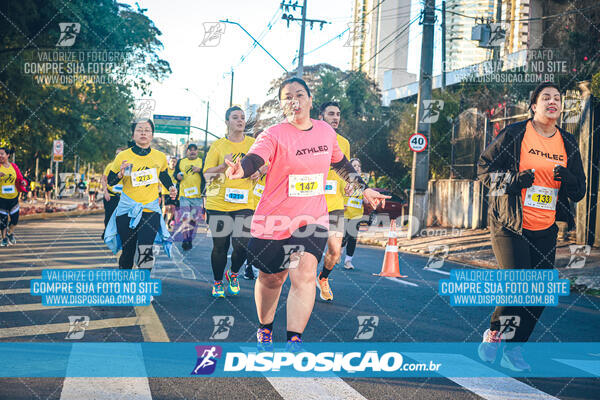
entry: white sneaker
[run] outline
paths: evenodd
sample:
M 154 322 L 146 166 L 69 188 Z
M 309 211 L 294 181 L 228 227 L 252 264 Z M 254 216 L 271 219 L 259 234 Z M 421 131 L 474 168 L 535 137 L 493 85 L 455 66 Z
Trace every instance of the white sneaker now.
M 351 261 L 346 261 L 344 264 L 344 268 L 347 270 L 351 270 L 355 269 L 355 268 Z

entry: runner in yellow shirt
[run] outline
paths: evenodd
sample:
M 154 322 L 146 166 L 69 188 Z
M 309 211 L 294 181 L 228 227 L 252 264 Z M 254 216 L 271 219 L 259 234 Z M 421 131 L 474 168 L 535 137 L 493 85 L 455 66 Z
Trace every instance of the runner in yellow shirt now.
M 88 186 L 88 207 L 90 207 L 94 206 L 96 201 L 96 197 L 101 185 L 95 177 L 92 177 Z
M 344 233 L 344 190 L 346 183 L 336 172 L 330 169 L 326 182 L 325 191 L 327 204 L 329 215 L 329 237 L 327 243 L 327 252 L 324 258 L 323 268 L 317 279 L 317 285 L 320 291 L 320 298 L 327 301 L 333 301 L 333 295 L 328 281 L 328 277 L 341 255 L 341 250 Z M 320 109 L 320 119 L 325 121 L 337 132 L 340 121 L 340 107 L 338 103 L 334 102 L 325 102 Z M 339 146 L 346 158 L 350 159 L 350 145 L 347 139 L 337 133 L 337 141 Z
M 174 200 L 170 197 L 168 189 L 161 185 L 161 190 L 163 213 L 167 225 L 170 229 L 174 221 L 175 215 L 175 211 L 179 206 L 179 200 L 177 199 Z M 174 157 L 170 157 L 168 160 L 168 173 L 176 187 L 179 188 L 179 184 L 175 177 L 175 167 L 178 160 Z
M 14 230 L 18 222 L 19 216 L 19 191 L 25 191 L 26 182 L 16 164 L 10 162 L 9 158 L 11 154 L 11 150 L 6 147 L 0 147 L 0 233 L 2 237 L 0 244 L 3 247 L 16 244 L 16 240 L 14 237 Z
M 212 292 L 214 297 L 225 297 L 223 279 L 227 261 L 227 254 L 231 242 L 233 248 L 230 271 L 225 274 L 229 295 L 237 295 L 240 289 L 238 278 L 238 273 L 247 256 L 247 245 L 249 238 L 250 219 L 253 213 L 254 205 L 250 195 L 254 188 L 253 180 L 259 179 L 259 172 L 247 179 L 228 180 L 225 176 L 225 172 L 228 166 L 224 160 L 235 161 L 244 157 L 256 139 L 244 134 L 245 126 L 245 115 L 240 107 L 236 106 L 227 109 L 225 117 L 228 130 L 226 137 L 218 140 L 212 144 L 205 160 L 204 171 L 206 182 L 206 205 L 209 227 L 213 241 L 213 247 L 211 255 L 211 263 L 213 271 L 214 281 Z M 233 226 L 242 228 L 240 233 L 235 230 Z
M 126 150 L 119 153 L 113 162 L 107 180 L 108 185 L 114 186 L 122 181 L 123 188 L 118 205 L 107 226 L 104 241 L 115 255 L 122 245 L 122 251 L 119 261 L 119 267 L 123 269 L 133 269 L 135 255 L 137 249 L 139 256 L 135 266 L 144 269 L 152 269 L 154 262 L 153 243 L 162 243 L 168 256 L 170 248 L 170 236 L 162 219 L 162 211 L 159 205 L 159 182 L 169 188 L 170 195 L 174 199 L 177 194 L 177 190 L 167 172 L 167 162 L 165 154 L 150 147 L 154 134 L 154 125 L 152 120 L 140 120 L 132 123 L 132 133 L 135 144 Z
M 351 263 L 356 247 L 359 228 L 359 224 L 367 220 L 364 216 L 364 209 L 362 193 L 349 189 L 349 193 L 345 191 L 344 197 L 345 201 L 345 210 L 344 214 L 345 220 L 345 235 L 342 243 L 342 247 L 346 247 L 346 256 L 344 262 L 344 268 L 347 270 L 352 270 L 356 267 Z M 360 174 L 364 182 L 368 185 L 368 175 L 362 174 L 361 163 L 358 158 L 352 158 L 350 161 L 355 170 Z
M 180 224 L 178 229 L 182 235 L 182 249 L 185 251 L 192 249 L 193 236 L 196 230 L 197 224 L 203 213 L 203 201 L 201 193 L 202 168 L 203 164 L 202 159 L 198 157 L 198 148 L 196 144 L 192 143 L 188 145 L 186 157 L 178 161 L 175 167 L 174 174 L 176 180 L 179 181 L 179 194 Z M 176 241 L 179 235 L 174 234 Z

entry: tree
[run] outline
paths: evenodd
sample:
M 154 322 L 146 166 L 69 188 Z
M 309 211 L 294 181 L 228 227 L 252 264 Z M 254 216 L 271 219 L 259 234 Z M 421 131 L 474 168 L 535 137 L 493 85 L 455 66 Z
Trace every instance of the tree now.
M 71 166 L 76 155 L 84 162 L 104 162 L 111 159 L 117 146 L 125 144 L 130 136 L 134 89 L 147 94 L 150 81 L 163 79 L 171 72 L 168 62 L 159 58 L 157 51 L 163 46 L 158 39 L 161 33 L 143 12 L 133 10 L 130 6 L 109 0 L 99 0 L 92 2 L 81 0 L 70 1 L 67 6 L 60 0 L 24 0 L 17 2 L 3 2 L 0 9 L 5 19 L 12 23 L 0 24 L 0 35 L 3 39 L 0 48 L 0 141 L 16 149 L 16 160 L 25 168 L 33 167 L 35 157 L 40 157 L 42 170 L 49 165 L 53 139 L 65 140 L 65 166 Z M 110 79 L 106 81 L 94 81 L 90 79 L 74 82 L 50 78 L 56 74 L 26 73 L 25 66 L 37 67 L 45 62 L 43 57 L 53 57 L 61 54 L 69 56 L 83 54 L 86 61 L 76 58 L 70 61 L 70 67 L 77 72 L 70 74 L 63 72 L 61 76 L 80 77 L 95 73 L 94 68 L 106 67 L 110 63 L 111 69 L 95 75 Z M 57 47 L 60 35 L 59 25 L 62 21 L 81 24 L 72 47 Z M 111 53 L 114 57 L 106 62 L 86 63 L 92 56 L 108 57 Z M 63 61 L 63 67 L 67 68 L 67 61 Z

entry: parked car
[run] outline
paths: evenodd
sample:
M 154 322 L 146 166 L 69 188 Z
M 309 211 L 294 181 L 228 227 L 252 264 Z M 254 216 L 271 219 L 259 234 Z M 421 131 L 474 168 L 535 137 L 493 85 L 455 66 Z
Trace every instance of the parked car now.
M 377 215 L 386 214 L 392 219 L 400 218 L 401 215 L 408 215 L 408 202 L 386 189 L 378 188 L 371 188 L 379 193 L 392 197 L 385 201 L 385 207 L 379 206 L 375 211 L 368 202 L 364 202 L 364 215 L 369 216 L 369 224 L 376 223 Z

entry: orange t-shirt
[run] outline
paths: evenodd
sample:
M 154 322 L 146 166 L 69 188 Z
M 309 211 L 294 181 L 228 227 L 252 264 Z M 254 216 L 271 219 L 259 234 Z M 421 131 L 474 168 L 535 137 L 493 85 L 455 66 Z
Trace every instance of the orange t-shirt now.
M 555 181 L 553 172 L 555 165 L 567 166 L 567 156 L 562 137 L 558 130 L 552 137 L 548 138 L 536 133 L 531 121 L 527 123 L 526 130 L 521 147 L 519 171 L 535 169 L 535 177 L 532 188 L 522 189 L 523 219 L 523 229 L 537 231 L 549 228 L 555 221 L 557 200 L 561 182 Z

